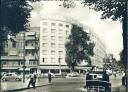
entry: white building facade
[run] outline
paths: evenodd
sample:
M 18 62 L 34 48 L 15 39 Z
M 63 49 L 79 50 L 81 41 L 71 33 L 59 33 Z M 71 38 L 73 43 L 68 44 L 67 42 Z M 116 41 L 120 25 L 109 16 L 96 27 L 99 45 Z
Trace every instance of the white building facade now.
M 53 17 L 49 16 L 51 17 L 46 17 L 42 18 L 42 19 L 40 23 L 40 29 L 39 46 L 39 62 L 41 73 L 44 73 L 49 71 L 54 72 L 58 72 L 58 73 L 62 71 L 65 72 L 70 72 L 70 70 L 67 65 L 65 61 L 66 52 L 65 49 L 65 44 L 67 40 L 72 28 L 72 24 L 75 24 L 79 26 L 82 24 L 76 24 L 76 22 L 70 19 L 68 19 L 61 17 Z M 90 31 L 91 40 L 94 41 L 95 45 L 94 52 L 95 53 L 93 58 L 92 59 L 92 64 L 95 65 L 98 61 L 99 65 L 104 61 L 102 60 L 104 56 L 105 51 L 105 47 L 104 45 L 99 39 L 96 34 Z M 77 67 L 76 68 L 79 72 L 84 68 L 82 67 Z M 85 68 L 85 65 L 84 67 Z
M 39 41 L 40 45 L 40 66 L 43 71 L 47 70 L 48 69 L 55 71 L 53 72 L 58 72 L 60 67 L 59 68 L 60 64 L 63 71 L 63 69 L 68 69 L 67 65 L 65 61 L 65 43 L 67 39 L 68 35 L 69 36 L 71 28 L 72 28 L 72 24 L 67 21 L 63 19 L 55 18 L 42 18 L 41 22 L 40 23 L 40 43 Z M 53 70 L 57 69 L 56 70 L 56 71 Z
M 94 56 L 91 58 L 92 62 L 92 66 L 95 66 L 102 67 L 104 63 L 103 60 L 106 54 L 106 47 L 104 43 L 99 37 L 97 34 L 92 31 L 90 31 L 90 39 L 93 43 L 94 42 L 95 45 L 94 50 Z

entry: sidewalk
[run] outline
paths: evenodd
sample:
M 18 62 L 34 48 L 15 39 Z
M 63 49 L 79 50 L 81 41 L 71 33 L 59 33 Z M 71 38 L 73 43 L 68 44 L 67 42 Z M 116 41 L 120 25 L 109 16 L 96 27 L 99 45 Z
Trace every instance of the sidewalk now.
M 112 92 L 126 92 L 126 90 L 124 86 L 122 86 L 122 79 L 121 81 L 122 77 L 122 76 L 118 74 L 117 73 L 117 77 L 112 76 L 114 75 L 110 76 L 110 81 L 112 84 Z
M 2 88 L 0 92 L 11 92 L 24 90 L 29 88 L 27 88 L 29 81 L 30 80 L 26 80 L 24 84 L 21 80 L 21 82 L 2 82 L 1 84 L 1 88 Z M 42 79 L 39 81 L 38 79 L 36 83 L 36 87 L 46 86 L 50 84 L 48 83 L 47 79 Z

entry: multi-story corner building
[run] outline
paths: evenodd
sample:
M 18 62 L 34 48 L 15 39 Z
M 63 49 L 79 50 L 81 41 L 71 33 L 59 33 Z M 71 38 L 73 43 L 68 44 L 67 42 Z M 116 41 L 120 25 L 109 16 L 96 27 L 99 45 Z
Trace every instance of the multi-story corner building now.
M 20 33 L 15 36 L 9 36 L 6 42 L 5 43 L 4 53 L 3 54 L 1 58 L 2 60 L 2 70 L 6 72 L 19 72 L 19 73 L 23 71 L 24 61 L 25 63 L 25 67 L 26 67 L 25 71 L 28 72 L 31 70 L 37 70 L 38 60 L 38 42 L 37 42 L 38 40 L 36 34 L 36 32 L 25 32 L 23 33 L 24 32 Z
M 40 57 L 39 59 L 41 72 L 48 72 L 49 70 L 53 72 L 60 72 L 60 64 L 61 66 L 61 71 L 64 71 L 69 72 L 70 70 L 65 62 L 65 58 L 66 54 L 65 49 L 65 44 L 70 33 L 71 33 L 72 25 L 75 24 L 78 26 L 81 26 L 81 24 L 76 22 L 77 21 L 69 20 L 68 18 L 68 20 L 62 17 L 53 17 L 50 16 L 42 18 L 42 19 L 40 23 L 40 51 Z M 91 40 L 94 41 L 95 45 L 94 52 L 95 53 L 93 58 L 92 59 L 92 63 L 93 65 L 97 65 L 98 63 L 98 66 L 102 65 L 103 60 L 102 60 L 104 56 L 105 51 L 105 47 L 104 45 L 97 36 L 97 35 L 90 31 Z M 76 67 L 77 70 L 80 71 L 85 69 L 85 65 L 80 65 L 81 67 Z M 84 68 L 82 67 L 83 66 L 84 66 Z
M 106 54 L 106 47 L 102 40 L 99 38 L 97 34 L 90 30 L 90 37 L 91 41 L 95 44 L 94 51 L 94 56 L 91 58 L 92 62 L 93 67 L 94 66 L 103 67 L 104 62 L 103 61 L 104 58 Z
M 60 69 L 59 65 L 61 65 L 61 69 L 62 71 L 66 70 L 64 71 L 69 71 L 69 67 L 68 69 L 66 62 L 65 61 L 65 53 L 66 55 L 65 48 L 65 43 L 67 39 L 69 34 L 70 34 L 70 31 L 72 27 L 72 24 L 67 21 L 63 19 L 59 19 L 59 16 L 57 19 L 57 17 L 55 18 L 42 18 L 41 22 L 40 23 L 40 61 L 39 59 L 40 63 L 40 66 L 41 72 L 48 72 L 50 70 L 54 72 L 59 72 L 59 67 Z

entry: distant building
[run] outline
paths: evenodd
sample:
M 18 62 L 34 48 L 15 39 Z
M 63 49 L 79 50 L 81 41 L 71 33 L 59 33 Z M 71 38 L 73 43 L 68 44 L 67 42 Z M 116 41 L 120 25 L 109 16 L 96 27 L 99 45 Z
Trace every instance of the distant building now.
M 36 32 L 22 32 L 20 33 L 15 36 L 10 36 L 9 34 L 7 41 L 3 44 L 5 45 L 4 52 L 1 58 L 2 62 L 2 71 L 9 72 L 17 72 L 21 73 L 23 71 L 24 61 L 26 67 L 25 71 L 28 72 L 31 70 L 37 70 L 38 62 L 38 37 L 36 36 Z
M 106 54 L 106 47 L 103 41 L 99 38 L 97 34 L 90 30 L 90 38 L 92 42 L 94 42 L 95 45 L 94 50 L 94 55 L 91 59 L 92 61 L 92 65 L 95 66 L 102 67 L 104 63 L 103 60 Z

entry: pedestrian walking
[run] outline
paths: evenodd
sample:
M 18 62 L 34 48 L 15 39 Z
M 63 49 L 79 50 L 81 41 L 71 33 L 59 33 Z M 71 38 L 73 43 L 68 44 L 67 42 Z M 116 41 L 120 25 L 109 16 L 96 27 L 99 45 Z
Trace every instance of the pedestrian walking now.
M 30 78 L 28 85 L 28 88 L 30 88 L 30 86 L 34 86 L 32 87 L 35 88 L 36 78 L 37 78 L 35 74 L 31 73 L 33 74 L 30 74 L 29 78 Z
M 51 83 L 52 77 L 50 71 L 48 74 L 48 79 L 49 83 Z
M 33 88 L 36 88 L 36 85 L 35 87 L 37 77 L 35 73 L 34 75 L 34 78 L 32 84 L 33 84 Z
M 126 79 L 127 81 L 126 76 L 125 74 L 122 78 L 122 86 L 125 86 L 126 84 Z

